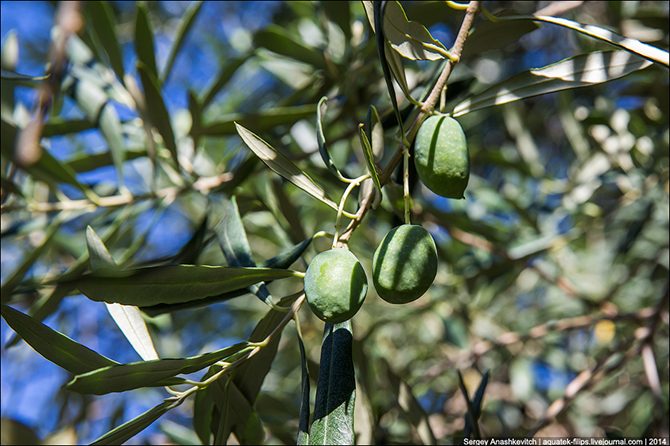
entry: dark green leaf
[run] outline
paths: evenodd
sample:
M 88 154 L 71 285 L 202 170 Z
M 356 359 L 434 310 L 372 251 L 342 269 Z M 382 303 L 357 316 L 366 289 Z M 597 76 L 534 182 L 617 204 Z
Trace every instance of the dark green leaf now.
M 42 441 L 35 431 L 28 426 L 16 420 L 3 416 L 0 421 L 0 444 L 7 445 L 34 445 L 43 444 Z
M 256 33 L 254 37 L 254 46 L 265 48 L 276 53 L 318 68 L 323 68 L 325 63 L 322 52 L 314 48 L 308 47 L 294 38 L 295 34 L 288 32 L 285 28 L 272 24 Z
M 197 264 L 197 260 L 204 245 L 204 240 L 208 230 L 208 222 L 209 220 L 206 212 L 202 221 L 187 243 L 183 246 L 173 259 L 173 263 L 180 264 Z
M 135 26 L 135 36 L 134 40 L 135 50 L 139 61 L 143 63 L 150 74 L 154 79 L 158 79 L 158 72 L 155 57 L 154 36 L 154 32 L 151 25 L 147 9 L 145 5 L 138 3 L 137 8 Z
M 202 125 L 199 131 L 201 135 L 208 136 L 217 136 L 234 135 L 237 131 L 235 125 L 236 124 L 246 127 L 252 127 L 257 131 L 269 130 L 281 125 L 291 125 L 299 121 L 304 118 L 313 116 L 316 109 L 315 105 L 305 105 L 286 107 L 279 107 L 262 111 L 256 114 L 237 114 L 227 115 L 217 121 Z
M 563 90 L 594 85 L 622 77 L 633 72 L 648 67 L 652 63 L 624 51 L 596 51 L 587 54 L 571 57 L 547 66 L 522 73 L 495 85 L 481 93 L 472 96 L 455 106 L 451 116 L 457 117 L 483 108 L 505 104 L 531 97 Z
M 42 130 L 42 136 L 45 137 L 57 136 L 85 131 L 96 127 L 95 123 L 88 119 L 78 119 L 66 120 L 62 118 L 53 118 L 46 122 Z
M 244 342 L 219 350 L 192 357 L 176 359 L 158 359 L 125 364 L 119 364 L 95 370 L 75 376 L 68 384 L 69 389 L 81 393 L 104 394 L 114 392 L 120 392 L 144 387 L 163 386 L 169 383 L 175 384 L 181 381 L 169 379 L 181 374 L 193 373 L 238 353 L 246 347 L 248 343 Z
M 307 357 L 300 329 L 298 328 L 297 333 L 301 359 L 301 400 L 299 418 L 299 431 L 297 439 L 297 445 L 307 445 L 309 440 L 310 412 L 310 378 L 307 363 Z
M 329 19 L 340 27 L 344 33 L 347 45 L 348 45 L 351 39 L 351 2 L 347 1 L 325 1 L 320 3 Z
M 309 443 L 315 445 L 354 444 L 354 431 L 355 377 L 352 356 L 352 344 L 353 338 L 350 321 L 334 325 L 326 324 L 322 346 L 318 381 L 317 386 L 314 416 L 314 420 L 309 433 Z
M 107 151 L 107 152 L 92 154 L 85 154 L 74 157 L 66 161 L 65 162 L 64 166 L 76 172 L 85 172 L 110 165 L 113 161 L 111 152 Z M 131 160 L 146 156 L 147 154 L 145 149 L 133 149 L 131 150 L 126 150 L 124 154 L 125 156 L 125 160 Z
M 484 374 L 476 391 L 471 403 L 472 411 L 472 417 L 475 423 L 479 420 L 481 413 L 481 405 L 483 401 L 485 390 L 487 386 L 490 374 L 488 369 Z M 473 426 L 470 422 L 470 418 L 466 416 L 466 420 L 464 432 L 464 438 L 468 438 L 472 432 Z
M 6 305 L 2 305 L 2 314 L 9 326 L 42 356 L 73 374 L 81 374 L 93 370 L 117 364 L 117 363 L 78 343 L 61 333 Z
M 168 411 L 178 405 L 181 401 L 175 398 L 170 398 L 165 400 L 161 403 L 129 421 L 108 432 L 94 441 L 92 445 L 118 445 L 122 444 L 143 430 Z
M 235 268 L 215 266 L 174 265 L 142 268 L 134 270 L 126 270 L 127 277 L 101 277 L 90 274 L 74 280 L 70 283 L 88 297 L 93 300 L 139 306 L 149 306 L 163 303 L 172 304 L 187 302 L 242 289 L 259 282 L 296 276 L 293 271 L 282 269 L 256 268 Z
M 146 112 L 149 120 L 162 136 L 164 144 L 169 150 L 176 165 L 179 166 L 177 148 L 175 138 L 170 119 L 170 116 L 163 100 L 157 79 L 152 75 L 147 67 L 142 62 L 138 62 L 137 67 L 144 90 L 146 105 Z
M 382 186 L 379 177 L 379 171 L 374 160 L 374 153 L 362 124 L 359 127 L 359 135 L 367 167 L 371 177 L 373 181 L 377 188 L 381 191 Z
M 501 49 L 513 43 L 518 42 L 521 37 L 526 34 L 538 29 L 538 25 L 530 21 L 521 23 L 509 21 L 499 21 L 495 22 L 480 22 L 468 38 L 463 48 L 462 58 L 469 57 L 478 57 L 482 52 Z
M 251 250 L 242 221 L 237 204 L 236 198 L 234 196 L 229 200 L 224 198 L 221 203 L 221 209 L 223 217 L 215 229 L 219 243 L 229 266 L 238 267 L 251 267 L 255 266 L 255 262 L 251 259 Z
M 317 141 L 320 154 L 322 159 L 330 171 L 339 179 L 344 180 L 343 176 L 333 162 L 330 156 L 327 145 L 323 128 L 323 118 L 326 111 L 328 98 L 324 96 L 320 100 L 317 106 L 317 120 L 316 124 L 317 134 Z
M 186 37 L 203 5 L 203 1 L 197 1 L 191 4 L 184 14 L 176 33 L 174 42 L 171 47 L 163 73 L 161 77 L 162 83 L 166 82 L 171 74 L 174 63 L 182 47 Z
M 248 293 L 248 288 L 238 290 L 194 301 L 177 304 L 163 304 L 144 307 L 142 311 L 151 316 L 155 316 L 169 312 L 204 306 L 238 297 Z M 291 266 L 302 254 L 314 238 L 308 238 L 290 249 L 264 262 L 261 266 L 269 268 L 285 269 Z
M 109 60 L 110 65 L 120 80 L 124 78 L 124 69 L 121 49 L 115 31 L 115 26 L 113 10 L 106 1 L 91 1 L 85 3 L 85 10 L 90 21 L 89 29 L 96 35 L 100 42 L 102 48 L 105 52 Z
M 469 426 L 474 432 L 473 438 L 477 439 L 481 438 L 478 424 L 476 420 L 473 406 L 471 400 L 469 396 L 460 370 L 457 370 L 459 381 L 459 387 L 464 398 L 466 402 L 467 410 L 465 418 L 466 422 L 466 429 L 467 431 Z
M 337 210 L 337 205 L 327 197 L 323 189 L 319 186 L 306 174 L 298 168 L 295 164 L 256 135 L 239 124 L 235 124 L 239 135 L 246 144 L 268 167 L 307 193 L 336 210 Z
M 216 403 L 221 403 L 215 391 L 217 382 L 197 392 L 194 399 L 193 414 L 193 428 L 201 442 L 205 445 L 211 444 L 212 422 L 214 408 Z M 202 378 L 203 382 L 208 379 L 221 370 L 221 367 L 216 365 L 210 367 L 206 374 Z

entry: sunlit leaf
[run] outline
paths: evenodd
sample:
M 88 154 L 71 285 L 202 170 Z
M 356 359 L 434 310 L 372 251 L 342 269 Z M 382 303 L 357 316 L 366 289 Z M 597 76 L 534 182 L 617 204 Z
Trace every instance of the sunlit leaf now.
M 648 67 L 652 63 L 624 51 L 596 51 L 587 54 L 571 57 L 551 65 L 522 73 L 495 85 L 486 90 L 467 99 L 455 106 L 451 116 L 457 117 L 483 108 L 505 104 L 531 97 L 563 90 L 594 85 L 622 77 L 633 72 Z
M 317 119 L 316 123 L 317 135 L 317 141 L 320 155 L 327 167 L 337 178 L 341 179 L 345 178 L 343 176 L 333 162 L 329 152 L 325 137 L 323 126 L 324 115 L 326 111 L 328 98 L 324 96 L 320 100 L 317 106 Z
M 235 124 L 239 135 L 249 148 L 271 169 L 310 195 L 331 207 L 337 210 L 337 205 L 325 195 L 324 190 L 287 158 L 273 148 L 259 137 L 239 124 Z
M 379 177 L 379 170 L 374 160 L 374 155 L 373 150 L 367 136 L 366 131 L 362 126 L 359 129 L 359 135 L 364 155 L 368 170 L 373 181 L 377 188 L 381 191 L 382 186 Z
M 507 17 L 498 17 L 497 20 L 528 20 L 544 22 L 564 27 L 578 32 L 589 37 L 600 40 L 642 57 L 652 62 L 658 63 L 667 67 L 670 66 L 670 57 L 668 51 L 641 42 L 635 39 L 622 36 L 602 27 L 595 25 L 582 24 L 571 20 L 559 17 L 541 16 L 509 16 Z

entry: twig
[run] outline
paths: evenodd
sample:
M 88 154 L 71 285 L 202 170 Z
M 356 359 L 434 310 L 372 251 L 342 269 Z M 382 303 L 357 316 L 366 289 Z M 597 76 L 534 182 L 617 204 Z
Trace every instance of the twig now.
M 447 59 L 445 66 L 437 81 L 420 110 L 413 124 L 407 131 L 407 139 L 410 143 L 418 130 L 419 123 L 429 114 L 434 110 L 442 90 L 446 84 L 454 66 L 458 61 L 463 50 L 464 45 L 479 7 L 479 1 L 471 1 L 467 8 L 466 14 L 463 20 L 453 47 L 450 52 L 455 58 L 455 60 Z M 371 188 L 369 192 L 362 198 L 359 208 L 355 216 L 340 237 L 341 242 L 346 243 L 362 220 L 374 201 L 375 188 Z M 394 170 L 403 158 L 403 143 L 395 153 L 380 176 L 380 181 L 382 185 L 386 184 L 389 180 Z

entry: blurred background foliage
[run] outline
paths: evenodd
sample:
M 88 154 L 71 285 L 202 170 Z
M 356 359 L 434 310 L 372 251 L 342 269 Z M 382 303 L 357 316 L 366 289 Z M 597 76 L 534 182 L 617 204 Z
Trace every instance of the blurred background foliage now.
M 356 430 L 358 443 L 425 443 L 453 441 L 467 433 L 465 388 L 472 399 L 486 370 L 489 374 L 477 425 L 482 436 L 521 436 L 538 429 L 541 436 L 668 436 L 668 145 L 668 70 L 656 64 L 612 82 L 540 96 L 467 114 L 458 119 L 468 138 L 472 171 L 465 201 L 434 196 L 411 174 L 414 222 L 427 228 L 436 240 L 441 261 L 435 282 L 425 296 L 409 305 L 391 306 L 377 297 L 373 288 L 353 324 L 357 385 Z M 235 195 L 255 260 L 260 263 L 321 230 L 332 232 L 335 213 L 265 167 L 239 140 L 232 121 L 241 123 L 290 158 L 337 199 L 344 189 L 319 159 L 316 136 L 316 104 L 323 95 L 330 97 L 325 130 L 335 164 L 352 176 L 366 173 L 357 131 L 372 103 L 380 110 L 385 129 L 386 161 L 398 144 L 394 118 L 378 60 L 374 38 L 360 2 L 166 2 L 88 2 L 82 7 L 83 28 L 67 44 L 68 67 L 46 117 L 38 155 L 13 150 L 15 129 L 25 127 L 36 111 L 47 62 L 58 5 L 51 2 L 2 2 L 2 69 L 26 76 L 2 79 L 2 299 L 81 343 L 122 363 L 139 359 L 102 304 L 78 295 L 53 298 L 53 288 L 35 285 L 63 274 L 86 252 L 85 226 L 109 237 L 105 241 L 119 264 L 138 265 L 177 254 L 208 216 L 210 229 L 221 219 L 220 197 Z M 69 375 L 21 342 L 2 348 L 2 431 L 57 444 L 87 442 L 160 402 L 164 391 L 152 388 L 92 398 L 63 389 Z M 579 54 L 612 47 L 561 27 L 524 21 L 493 24 L 479 17 L 447 89 L 446 112 L 465 98 L 518 73 Z M 160 357 L 181 357 L 221 348 L 247 338 L 269 308 L 250 294 L 226 301 L 147 318 Z M 300 357 L 294 324 L 288 324 L 255 405 L 266 443 L 295 443 L 300 401 Z M 581 23 L 596 24 L 661 48 L 668 49 L 668 2 L 631 1 L 572 4 L 559 14 Z M 395 175 L 377 208 L 369 212 L 349 243 L 370 276 L 372 253 L 387 231 L 402 222 L 401 175 Z M 197 443 L 192 425 L 193 401 L 187 401 L 131 440 L 130 444 Z M 439 2 L 402 2 L 409 18 L 424 24 L 447 48 L 452 45 L 463 14 Z M 317 374 L 323 324 L 305 308 L 299 312 L 312 380 Z M 420 97 L 441 66 L 440 62 L 403 61 L 413 97 Z M 490 2 L 483 4 L 496 15 L 522 15 L 567 2 Z M 223 252 L 209 237 L 195 257 L 200 264 L 227 265 Z M 301 271 L 330 242 L 318 238 L 292 267 Z M 297 291 L 297 281 L 271 283 L 272 294 L 280 297 Z M 12 161 L 42 156 L 26 170 Z M 3 344 L 14 334 L 3 319 L 1 329 Z M 192 14 L 192 28 L 181 36 L 181 24 Z M 114 198 L 91 206 L 91 196 Z

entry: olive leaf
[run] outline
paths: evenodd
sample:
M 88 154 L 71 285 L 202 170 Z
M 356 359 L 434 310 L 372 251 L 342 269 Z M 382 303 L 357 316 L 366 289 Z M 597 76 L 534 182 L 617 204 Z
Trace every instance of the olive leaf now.
M 625 51 L 596 51 L 568 58 L 547 66 L 522 73 L 493 86 L 483 92 L 470 97 L 455 106 L 451 116 L 458 117 L 488 107 L 501 105 L 531 97 L 563 90 L 595 85 L 625 76 L 631 73 L 649 67 L 651 62 Z
M 352 345 L 353 339 L 350 320 L 339 324 L 326 324 L 322 346 L 315 404 L 314 419 L 309 432 L 309 442 L 313 445 L 354 444 L 354 430 L 355 378 L 352 354 Z
M 115 30 L 114 13 L 108 2 L 104 1 L 92 1 L 86 3 L 84 10 L 90 21 L 90 25 L 86 29 L 91 31 L 98 38 L 100 51 L 104 52 L 107 57 L 112 68 L 119 79 L 124 79 L 124 68 L 121 48 Z
M 374 31 L 377 32 L 378 25 L 373 16 L 374 3 L 384 3 L 383 25 L 384 35 L 393 50 L 406 59 L 415 60 L 441 60 L 448 56 L 448 51 L 439 41 L 435 39 L 425 27 L 417 22 L 408 20 L 406 13 L 398 1 L 377 2 L 363 1 L 365 11 Z
M 148 306 L 160 304 L 174 304 L 188 302 L 242 289 L 259 282 L 296 276 L 293 271 L 284 269 L 258 268 L 239 268 L 198 265 L 170 265 L 166 266 L 147 267 L 123 271 L 128 275 L 121 277 L 101 277 L 90 273 L 68 283 L 93 300 L 139 306 Z
M 241 126 L 252 127 L 258 131 L 274 129 L 277 125 L 291 125 L 302 119 L 313 116 L 316 108 L 313 104 L 274 108 L 255 113 L 244 114 L 236 113 L 227 115 L 216 121 L 202 124 L 199 130 L 199 135 L 210 136 L 215 136 L 234 135 L 237 131 L 236 124 Z
M 160 78 L 162 84 L 166 82 L 171 74 L 174 63 L 185 41 L 187 35 L 199 13 L 204 2 L 202 1 L 196 1 L 188 7 L 183 16 L 176 33 L 176 36 L 170 50 L 164 69 Z
M 583 24 L 567 19 L 559 17 L 543 16 L 537 16 L 518 16 L 496 17 L 496 20 L 505 21 L 529 20 L 542 22 L 560 26 L 567 28 L 589 37 L 600 40 L 646 59 L 651 62 L 658 63 L 667 67 L 670 66 L 670 57 L 668 51 L 653 46 L 632 38 L 622 36 L 607 29 L 596 25 Z
M 171 379 L 180 374 L 194 373 L 219 361 L 228 358 L 244 350 L 247 346 L 246 341 L 216 351 L 186 358 L 170 359 L 157 359 L 124 364 L 116 364 L 77 375 L 66 386 L 71 390 L 81 393 L 90 394 L 103 394 L 153 386 L 162 386 L 170 384 L 177 384 L 182 381 Z
M 291 161 L 256 135 L 239 124 L 235 123 L 238 134 L 249 148 L 253 152 L 271 169 L 310 195 L 336 210 L 338 209 L 337 204 L 327 197 L 325 191 L 312 180 L 307 174 L 302 171 Z
M 369 141 L 365 130 L 363 124 L 360 124 L 359 129 L 359 135 L 367 167 L 373 181 L 377 189 L 381 191 L 382 186 L 379 177 L 379 170 L 375 162 L 373 150 Z
M 310 411 L 310 378 L 307 363 L 307 355 L 299 324 L 297 321 L 297 335 L 300 352 L 301 362 L 301 399 L 299 417 L 299 432 L 297 438 L 297 445 L 307 445 L 309 441 Z
M 172 397 L 165 400 L 161 403 L 136 417 L 111 430 L 94 441 L 91 445 L 118 445 L 122 444 L 143 430 L 168 411 L 178 406 L 183 400 L 176 397 Z
M 136 53 L 138 58 L 146 67 L 148 72 L 156 79 L 158 75 L 155 57 L 154 34 L 149 18 L 147 8 L 144 4 L 138 3 L 136 10 L 135 33 L 134 43 Z
M 2 316 L 12 329 L 43 357 L 73 374 L 80 374 L 93 370 L 117 364 L 116 362 L 76 342 L 58 331 L 54 330 L 31 317 L 13 308 L 2 304 Z
M 342 181 L 347 181 L 333 162 L 328 149 L 323 128 L 323 120 L 327 107 L 328 98 L 324 96 L 319 101 L 317 107 L 317 141 L 320 155 L 327 167 L 336 177 Z

